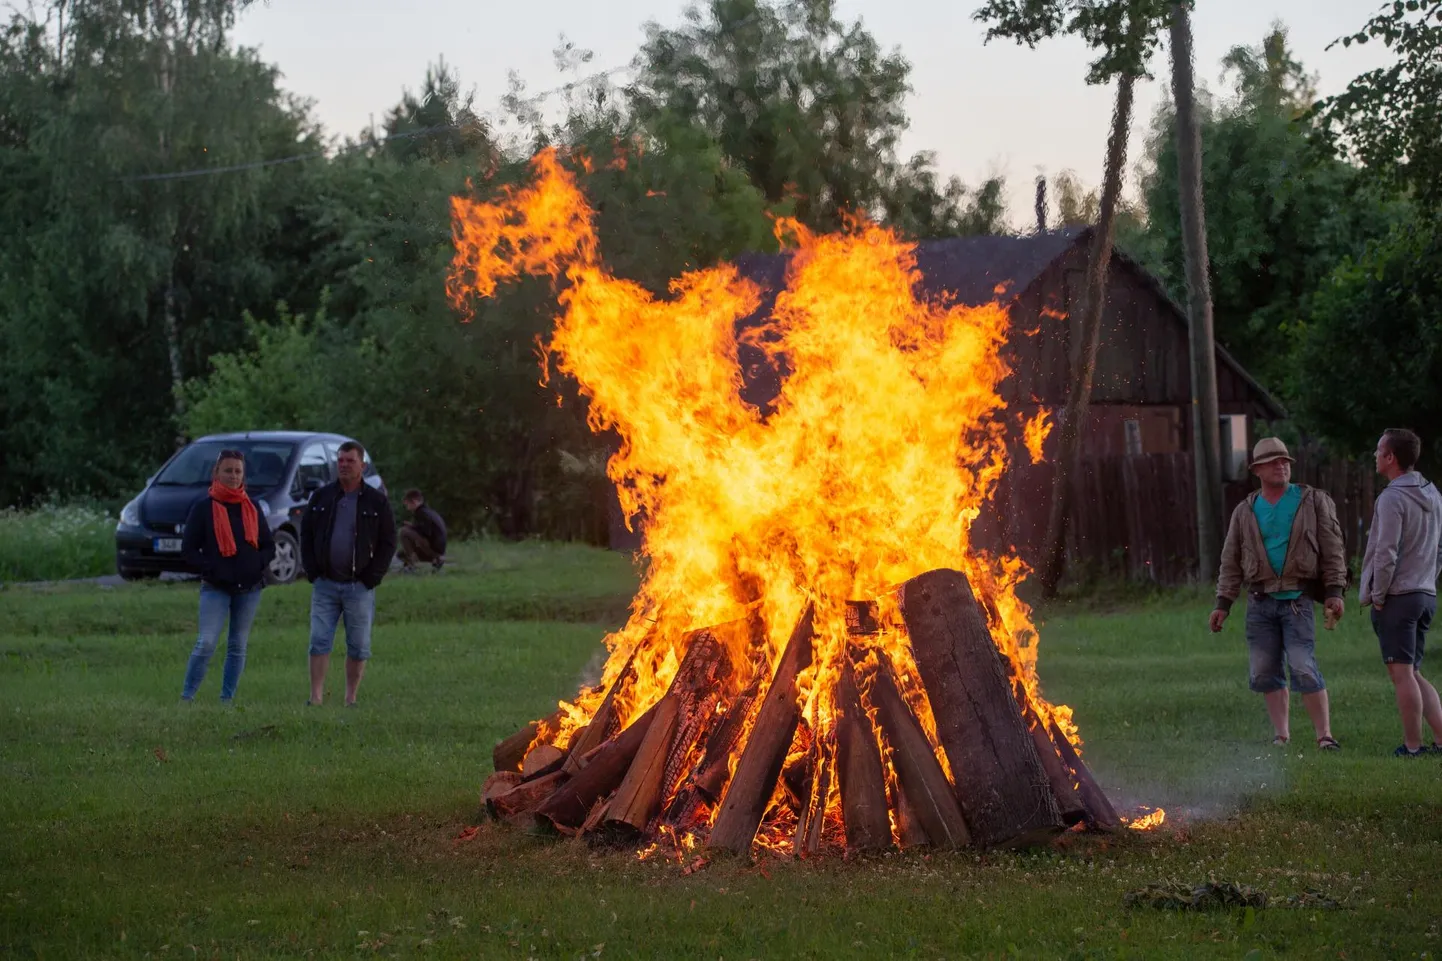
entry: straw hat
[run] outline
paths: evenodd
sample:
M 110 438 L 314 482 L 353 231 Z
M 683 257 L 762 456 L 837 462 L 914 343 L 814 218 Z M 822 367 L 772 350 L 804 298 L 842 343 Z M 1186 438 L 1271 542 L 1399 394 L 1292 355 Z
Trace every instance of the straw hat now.
M 1294 462 L 1285 444 L 1281 439 L 1274 437 L 1260 439 L 1254 448 L 1250 467 L 1254 468 L 1279 459 L 1284 459 L 1290 462 Z

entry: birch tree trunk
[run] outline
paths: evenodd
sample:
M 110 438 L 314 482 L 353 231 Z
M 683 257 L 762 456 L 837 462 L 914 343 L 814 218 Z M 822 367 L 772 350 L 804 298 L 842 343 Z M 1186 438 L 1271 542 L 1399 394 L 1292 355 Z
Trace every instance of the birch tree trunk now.
M 1223 501 L 1214 333 L 1201 168 L 1201 138 L 1195 106 L 1192 43 L 1188 3 L 1179 1 L 1173 5 L 1171 25 L 1172 84 L 1175 107 L 1181 220 L 1190 336 L 1193 444 L 1197 516 L 1199 577 L 1204 583 L 1215 578 L 1220 553 Z
M 1072 378 L 1067 401 L 1060 421 L 1053 487 L 1040 574 L 1043 596 L 1054 597 L 1065 563 L 1067 523 L 1069 519 L 1071 482 L 1081 460 L 1080 433 L 1086 419 L 1094 377 L 1115 227 L 1116 211 L 1121 188 L 1133 102 L 1134 76 L 1124 73 L 1120 75 L 1108 146 L 1098 220 L 1093 232 L 1081 307 L 1080 336 L 1072 351 Z

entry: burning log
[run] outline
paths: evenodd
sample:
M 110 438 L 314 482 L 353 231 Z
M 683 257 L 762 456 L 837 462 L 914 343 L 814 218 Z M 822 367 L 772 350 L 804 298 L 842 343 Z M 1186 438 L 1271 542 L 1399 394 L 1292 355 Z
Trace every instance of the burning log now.
M 937 735 L 956 777 L 956 793 L 973 840 L 981 847 L 1021 846 L 1043 842 L 1064 827 L 1057 803 L 1035 745 L 1013 695 L 1001 654 L 994 642 L 982 610 L 964 574 L 940 568 L 907 581 L 900 590 L 902 612 L 919 671 L 935 717 Z
M 524 778 L 529 779 L 560 768 L 567 754 L 560 749 L 548 744 L 542 744 L 531 750 L 524 759 L 520 772 Z
M 898 781 L 894 787 L 894 808 L 896 812 L 897 828 L 900 846 L 904 849 L 927 845 L 929 841 L 925 831 L 917 817 L 915 810 Z
M 707 724 L 712 723 L 719 698 L 729 691 L 734 679 L 729 652 L 721 636 L 744 629 L 744 620 L 689 633 L 684 641 L 685 653 L 677 673 L 663 698 L 655 707 L 656 714 L 649 731 L 608 810 L 603 826 L 615 837 L 631 839 L 642 834 L 679 781 L 683 765 Z
M 503 794 L 515 788 L 524 778 L 517 772 L 504 771 L 493 773 L 484 783 L 482 787 L 481 798 L 482 805 L 490 811 L 490 800 Z
M 557 770 L 549 774 L 530 780 L 521 782 L 511 789 L 487 800 L 487 806 L 493 815 L 514 824 L 528 823 L 531 814 L 572 776 L 563 771 Z
M 1057 802 L 1060 815 L 1064 824 L 1071 826 L 1086 820 L 1086 808 L 1076 787 L 1075 780 L 1064 764 L 1047 729 L 1030 705 L 1025 705 L 1023 709 L 1024 719 Z
M 514 734 L 497 742 L 493 749 L 493 769 L 498 772 L 519 772 L 527 752 L 542 728 L 554 727 L 563 715 L 559 710 L 543 720 L 531 722 Z
M 649 729 L 654 713 L 654 708 L 645 713 L 619 735 L 592 751 L 579 773 L 563 784 L 535 810 L 536 816 L 563 831 L 573 831 L 586 821 L 597 801 L 614 791 L 627 773 Z
M 885 774 L 871 721 L 862 707 L 852 668 L 849 664 L 842 669 L 838 690 L 837 761 L 847 848 L 856 851 L 877 851 L 889 848 L 892 842 L 887 806 Z
M 808 604 L 793 632 L 779 661 L 734 775 L 727 789 L 709 838 L 709 846 L 739 854 L 748 853 L 789 750 L 800 715 L 797 699 L 797 675 L 811 663 L 814 625 L 814 606 Z
M 807 775 L 803 795 L 798 806 L 798 820 L 793 845 L 794 853 L 800 856 L 812 855 L 818 851 L 830 792 L 835 753 L 834 740 L 823 735 L 813 739 L 806 766 Z
M 618 722 L 615 705 L 618 694 L 634 677 L 634 661 L 637 650 L 633 650 L 623 669 L 611 686 L 602 702 L 586 726 L 575 732 L 568 747 L 563 769 L 572 774 L 577 773 L 586 762 L 585 758 L 594 748 L 604 743 L 614 736 Z
M 635 757 L 610 803 L 601 824 L 618 840 L 634 840 L 641 835 L 663 801 L 663 778 L 677 723 L 680 706 L 680 700 L 666 695 L 655 706 L 651 723 Z
M 958 800 L 925 734 L 899 692 L 890 663 L 883 652 L 876 650 L 877 663 L 865 680 L 869 682 L 866 692 L 888 744 L 898 780 L 915 820 L 931 843 L 947 847 L 964 847 L 970 842 L 970 833 Z
M 701 760 L 678 790 L 665 814 L 665 822 L 673 827 L 685 827 L 695 823 L 703 806 L 714 806 L 720 798 L 729 780 L 731 771 L 730 759 L 738 747 L 741 735 L 751 715 L 763 678 L 759 672 L 747 687 L 729 703 L 720 721 L 709 733 Z
M 1095 830 L 1113 832 L 1121 829 L 1121 821 L 1114 808 L 1098 784 L 1087 766 L 1081 759 L 1065 733 L 1053 722 L 1050 727 L 1051 737 L 1060 756 L 1076 781 L 1078 794 L 1085 808 L 1087 826 Z

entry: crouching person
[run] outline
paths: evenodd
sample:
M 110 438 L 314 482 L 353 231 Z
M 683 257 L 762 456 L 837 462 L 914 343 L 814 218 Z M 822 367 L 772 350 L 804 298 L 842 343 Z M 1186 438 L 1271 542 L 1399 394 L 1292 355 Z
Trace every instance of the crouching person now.
M 1331 734 L 1328 693 L 1314 654 L 1315 633 L 1314 598 L 1322 598 L 1331 621 L 1342 616 L 1347 575 L 1344 544 L 1333 500 L 1322 490 L 1290 483 L 1292 461 L 1284 443 L 1274 437 L 1257 442 L 1250 470 L 1261 480 L 1261 489 L 1251 494 L 1232 514 L 1221 557 L 1216 606 L 1209 619 L 1211 631 L 1220 632 L 1232 605 L 1244 588 L 1248 595 L 1245 631 L 1249 648 L 1250 690 L 1263 694 L 1275 734 L 1272 744 L 1283 745 L 1290 741 L 1288 673 L 1292 690 L 1301 694 L 1321 750 L 1337 750 L 1341 746 Z
M 399 550 L 405 571 L 414 572 L 417 562 L 429 562 L 437 572 L 442 568 L 447 544 L 447 531 L 444 521 L 438 513 L 426 503 L 420 490 L 412 488 L 404 494 L 402 503 L 412 514 L 412 520 L 401 526 Z
M 364 449 L 350 440 L 340 446 L 337 461 L 338 480 L 314 492 L 302 518 L 302 562 L 308 579 L 313 584 L 309 657 L 311 692 L 308 704 L 318 706 L 324 699 L 325 680 L 337 626 L 344 620 L 347 655 L 345 671 L 345 704 L 353 705 L 371 652 L 370 641 L 375 609 L 375 591 L 387 571 L 396 549 L 395 521 L 386 495 L 363 483 Z
M 242 452 L 223 449 L 217 460 L 210 489 L 190 510 L 183 533 L 182 549 L 189 563 L 200 572 L 199 635 L 189 660 L 182 691 L 182 701 L 191 703 L 206 674 L 223 628 L 229 627 L 220 694 L 222 704 L 231 704 L 245 666 L 248 635 L 257 611 L 267 570 L 274 553 L 274 542 L 268 525 L 244 487 L 245 471 Z

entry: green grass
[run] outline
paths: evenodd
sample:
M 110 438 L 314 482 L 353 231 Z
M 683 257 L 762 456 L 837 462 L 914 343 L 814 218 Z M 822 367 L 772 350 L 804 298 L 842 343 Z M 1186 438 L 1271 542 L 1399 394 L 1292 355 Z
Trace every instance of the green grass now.
M 28 511 L 11 508 L 0 510 L 0 583 L 51 580 L 99 576 L 115 572 L 115 518 L 104 511 L 83 505 L 59 506 L 51 505 Z
M 194 708 L 175 703 L 193 629 L 194 587 L 186 584 L 0 591 L 0 817 L 0 954 L 22 957 L 614 957 L 1433 958 L 1442 946 L 1442 764 L 1389 758 L 1399 736 L 1389 688 L 1364 623 L 1354 615 L 1318 642 L 1344 753 L 1324 756 L 1311 748 L 1299 704 L 1294 748 L 1271 750 L 1261 700 L 1247 692 L 1239 617 L 1218 637 L 1204 631 L 1205 599 L 1176 594 L 1107 613 L 1083 604 L 1051 609 L 1043 628 L 1042 672 L 1050 695 L 1075 706 L 1093 768 L 1115 798 L 1181 813 L 1167 830 L 1112 838 L 1069 836 L 1053 850 L 1024 853 L 905 853 L 855 861 L 719 860 L 688 876 L 673 863 L 598 851 L 479 821 L 477 798 L 493 742 L 573 692 L 635 584 L 626 559 L 580 548 L 523 545 L 480 549 L 438 577 L 389 578 L 379 594 L 373 660 L 357 710 L 329 704 L 305 709 L 305 585 L 267 592 L 235 710 L 218 707 L 218 658 Z M 1123 907 L 1125 892 L 1167 877 L 1200 883 L 1210 876 L 1250 884 L 1278 897 L 1315 888 L 1343 902 L 1343 909 L 1183 913 Z

